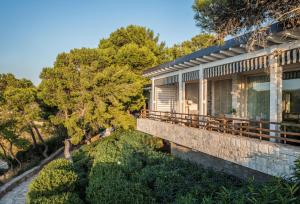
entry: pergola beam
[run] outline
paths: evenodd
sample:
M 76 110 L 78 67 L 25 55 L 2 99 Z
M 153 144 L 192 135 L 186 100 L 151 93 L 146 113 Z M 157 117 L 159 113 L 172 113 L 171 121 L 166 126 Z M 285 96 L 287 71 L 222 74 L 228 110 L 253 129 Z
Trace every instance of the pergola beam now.
M 213 61 L 219 60 L 218 59 L 218 58 L 211 56 L 203 56 L 203 58 Z
M 272 35 L 273 36 L 269 36 L 268 35 L 267 40 L 277 44 L 281 44 L 286 42 L 286 41 L 282 36 Z
M 227 51 L 223 50 L 221 50 L 220 53 L 230 57 L 236 56 L 236 54 L 230 51 L 225 50 Z
M 189 62 L 185 62 L 183 63 L 189 66 L 197 66 L 198 64 L 193 63 Z
M 236 48 L 230 47 L 229 50 L 236 53 L 241 54 L 245 53 L 246 51 L 246 50 L 240 47 L 241 48 Z
M 202 62 L 195 60 L 190 60 L 190 62 L 191 62 L 198 65 L 201 64 L 202 64 Z
M 202 58 L 197 58 L 197 60 L 201 61 L 203 63 L 208 63 L 212 61 L 208 60 Z
M 174 65 L 175 68 L 181 69 L 186 68 L 186 66 L 178 65 Z
M 201 58 L 197 58 L 195 59 L 201 62 L 206 63 L 211 62 L 211 60 L 209 60 Z
M 216 58 L 223 59 L 227 57 L 222 54 L 212 53 L 210 55 Z
M 178 64 L 181 66 L 182 66 L 186 68 L 190 67 L 190 66 L 183 63 Z
M 299 40 L 300 38 L 300 29 L 298 28 L 299 29 L 287 30 L 282 32 L 282 36 L 285 37 L 291 38 L 297 40 Z

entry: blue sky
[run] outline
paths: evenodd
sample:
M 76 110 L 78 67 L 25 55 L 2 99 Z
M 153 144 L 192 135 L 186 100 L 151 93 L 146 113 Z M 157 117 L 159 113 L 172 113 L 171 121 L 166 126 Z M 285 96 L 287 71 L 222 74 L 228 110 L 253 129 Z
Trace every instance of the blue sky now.
M 39 84 L 39 74 L 43 67 L 47 67 L 52 66 L 57 54 L 64 51 L 68 51 L 73 48 L 88 47 L 97 47 L 99 40 L 108 36 L 113 31 L 122 26 L 126 26 L 130 24 L 142 25 L 153 29 L 155 33 L 160 33 L 160 41 L 164 41 L 169 45 L 189 39 L 200 32 L 200 29 L 196 27 L 193 18 L 192 4 L 194 0 L 0 0 L 0 73 L 13 73 L 19 78 L 27 78 L 32 80 L 35 84 Z

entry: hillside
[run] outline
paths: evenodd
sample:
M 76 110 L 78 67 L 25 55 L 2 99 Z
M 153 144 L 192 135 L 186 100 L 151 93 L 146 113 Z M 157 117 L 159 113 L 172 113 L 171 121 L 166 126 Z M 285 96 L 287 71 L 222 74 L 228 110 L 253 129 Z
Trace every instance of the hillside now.
M 269 183 L 261 184 L 256 184 L 250 181 L 244 182 L 235 178 L 222 173 L 204 169 L 200 166 L 175 158 L 167 153 L 160 151 L 162 147 L 162 141 L 145 134 L 135 131 L 115 132 L 113 135 L 90 145 L 86 145 L 73 153 L 74 161 L 74 166 L 69 161 L 61 159 L 55 161 L 46 166 L 43 170 L 30 186 L 30 190 L 27 196 L 27 203 L 149 203 L 299 203 L 299 186 L 296 184 L 277 179 Z

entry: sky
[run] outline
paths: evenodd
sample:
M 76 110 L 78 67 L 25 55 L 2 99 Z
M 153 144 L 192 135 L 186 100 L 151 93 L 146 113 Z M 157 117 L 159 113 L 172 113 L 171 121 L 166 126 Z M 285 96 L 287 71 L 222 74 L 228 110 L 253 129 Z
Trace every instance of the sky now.
M 110 33 L 123 26 L 123 27 L 131 24 L 145 26 L 152 29 L 155 33 L 160 35 L 160 40 L 165 42 L 169 46 L 187 40 L 200 33 L 200 29 L 195 26 L 194 15 L 192 8 L 193 0 L 25 0 L 0 0 L 0 73 L 12 73 L 18 78 L 26 78 L 31 80 L 37 85 L 40 81 L 39 74 L 43 68 L 52 66 L 58 53 L 67 52 L 71 49 L 75 48 L 88 47 L 90 48 L 97 47 L 100 39 L 108 37 Z

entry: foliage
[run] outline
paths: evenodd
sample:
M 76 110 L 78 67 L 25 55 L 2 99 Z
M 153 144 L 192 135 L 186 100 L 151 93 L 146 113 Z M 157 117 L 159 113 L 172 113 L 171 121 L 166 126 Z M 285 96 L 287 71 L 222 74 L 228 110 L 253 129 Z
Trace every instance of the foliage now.
M 102 141 L 96 148 L 94 163 L 90 173 L 89 182 L 87 189 L 87 200 L 91 203 L 249 203 L 291 203 L 296 202 L 299 197 L 299 187 L 293 183 L 289 183 L 279 179 L 265 184 L 255 184 L 252 182 L 245 183 L 224 174 L 210 170 L 205 170 L 200 167 L 154 150 L 160 147 L 160 142 L 156 141 L 148 142 L 152 140 L 150 136 L 136 132 L 119 132 L 113 136 Z M 115 197 L 120 198 L 116 202 Z M 155 145 L 149 145 L 150 142 Z
M 36 199 L 32 200 L 28 200 L 27 203 L 34 204 L 82 204 L 83 202 L 76 193 L 67 192 L 67 193 L 56 194 L 51 196 L 45 197 L 47 196 L 41 196 Z
M 166 62 L 171 59 L 167 55 L 164 42 L 159 43 L 159 35 L 155 36 L 154 32 L 151 30 L 141 26 L 131 25 L 126 27 L 122 27 L 111 33 L 109 37 L 105 39 L 100 40 L 99 46 L 98 46 L 100 50 L 105 51 L 109 50 L 116 54 L 112 56 L 112 63 L 116 62 L 122 65 L 126 64 L 128 66 L 136 73 L 140 73 L 144 70 L 152 66 Z M 144 55 L 145 59 L 141 59 Z M 126 61 L 122 61 L 123 58 Z
M 0 99 L 0 126 L 1 150 L 7 162 L 12 158 L 21 166 L 22 162 L 16 154 L 21 151 L 27 151 L 31 148 L 39 151 L 35 151 L 35 153 L 41 154 L 46 158 L 48 151 L 48 147 L 44 140 L 40 129 L 47 126 L 50 127 L 42 118 L 40 104 L 37 97 L 37 89 L 29 80 L 23 79 L 17 79 L 11 74 L 0 74 L 0 89 L 1 94 Z M 37 137 L 44 146 L 43 152 L 41 151 L 42 147 L 38 146 Z M 26 135 L 30 135 L 32 142 L 32 146 L 29 144 L 31 143 Z M 37 125 L 37 123 L 42 124 L 44 125 Z M 13 163 L 10 167 L 14 167 Z
M 300 158 L 298 158 L 295 163 L 295 178 L 294 178 L 299 184 L 300 182 Z
M 179 44 L 175 44 L 175 45 L 168 49 L 169 55 L 174 59 L 178 58 L 182 56 L 187 55 L 191 53 L 210 46 L 215 45 L 222 43 L 222 41 L 218 41 L 214 35 L 208 34 L 200 34 L 195 36 L 190 40 L 185 41 Z
M 98 48 L 91 49 L 85 48 L 72 50 L 68 53 L 63 53 L 59 54 L 53 68 L 44 68 L 40 76 L 42 81 L 39 87 L 39 91 L 38 96 L 42 99 L 44 103 L 57 109 L 59 111 L 50 117 L 52 122 L 56 124 L 62 124 L 66 127 L 71 138 L 72 143 L 77 144 L 84 139 L 88 140 L 94 135 L 98 134 L 100 128 L 111 128 L 109 127 L 128 129 L 134 127 L 135 121 L 131 113 L 140 110 L 144 104 L 143 87 L 146 81 L 139 75 L 147 68 L 156 65 L 166 60 L 167 54 L 163 43 L 159 43 L 158 38 L 152 31 L 143 27 L 131 25 L 125 28 L 121 28 L 110 34 L 109 38 L 100 40 Z
M 130 67 L 136 73 L 141 74 L 144 69 L 145 71 L 145 68 L 149 68 L 157 64 L 157 59 L 153 52 L 146 47 L 144 46 L 140 47 L 136 44 L 132 43 L 131 44 L 127 44 L 120 48 L 115 56 L 117 64 L 122 65 L 126 65 Z
M 228 35 L 235 35 L 244 32 L 255 30 L 257 31 L 252 34 L 251 44 L 255 40 L 263 40 L 267 35 L 267 29 L 275 22 L 280 22 L 287 28 L 295 27 L 300 25 L 300 4 L 298 0 L 263 0 L 259 1 L 239 0 L 231 1 L 233 0 L 195 0 L 194 3 L 193 8 L 195 12 L 195 19 L 198 26 L 209 33 L 214 32 L 218 34 L 222 38 Z
M 129 112 L 139 110 L 142 106 L 144 102 L 144 98 L 142 94 L 142 88 L 144 84 L 144 80 L 138 75 L 131 72 L 129 68 L 112 65 L 98 72 L 93 72 L 91 67 L 82 66 L 81 70 L 74 67 L 56 67 L 43 70 L 41 77 L 43 80 L 40 86 L 40 97 L 49 105 L 58 106 L 59 113 L 52 117 L 52 121 L 56 124 L 63 124 L 67 129 L 73 143 L 77 144 L 84 139 L 88 139 L 93 135 L 98 133 L 100 128 L 107 127 L 123 128 L 127 129 L 134 126 L 134 121 L 133 117 Z
M 62 203 L 71 203 L 75 201 L 82 203 L 81 199 L 79 197 L 75 191 L 79 179 L 71 162 L 67 160 L 63 159 L 59 159 L 51 162 L 45 167 L 33 181 L 30 185 L 28 194 L 27 195 L 27 203 L 38 203 L 42 201 L 46 203 L 52 203 L 55 201 L 59 201 Z
M 165 153 L 159 151 L 163 145 L 161 140 L 145 134 L 135 131 L 117 131 L 112 136 L 105 138 L 100 141 L 84 146 L 73 153 L 74 165 L 70 168 L 67 161 L 63 160 L 59 160 L 55 162 L 54 166 L 49 164 L 51 170 L 56 168 L 60 169 L 73 169 L 80 181 L 77 181 L 75 189 L 70 193 L 77 193 L 82 201 L 89 203 L 237 203 L 297 203 L 300 198 L 299 186 L 297 183 L 276 179 L 267 183 L 257 184 L 252 181 L 244 182 L 225 174 L 201 167 L 173 157 Z M 57 197 L 70 190 L 56 192 L 53 196 Z M 44 199 L 45 196 L 41 195 L 35 198 L 35 200 Z M 43 171 L 50 175 L 49 171 L 46 167 Z M 51 194 L 47 199 L 53 198 Z

